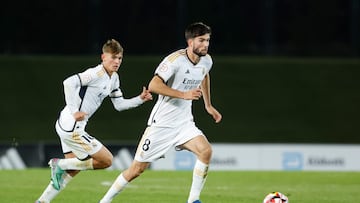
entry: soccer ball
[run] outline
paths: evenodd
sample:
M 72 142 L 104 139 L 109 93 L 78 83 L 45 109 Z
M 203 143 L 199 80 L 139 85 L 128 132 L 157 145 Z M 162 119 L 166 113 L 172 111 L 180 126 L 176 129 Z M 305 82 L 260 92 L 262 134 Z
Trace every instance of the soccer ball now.
M 267 195 L 263 201 L 263 203 L 289 203 L 288 197 L 283 194 L 279 192 L 272 192 Z

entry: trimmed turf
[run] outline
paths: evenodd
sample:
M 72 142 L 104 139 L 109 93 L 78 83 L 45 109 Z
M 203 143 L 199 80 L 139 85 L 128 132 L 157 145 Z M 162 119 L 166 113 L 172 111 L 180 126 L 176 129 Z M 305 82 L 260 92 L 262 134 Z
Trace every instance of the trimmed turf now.
M 342 203 L 357 202 L 360 198 L 360 172 L 305 172 L 249 171 L 210 171 L 207 182 L 203 191 L 201 200 L 205 203 L 260 203 L 268 192 L 279 191 L 289 196 L 290 203 L 302 203 L 306 202 L 319 203 Z M 191 171 L 149 171 L 145 172 L 142 176 L 131 183 L 121 194 L 117 196 L 113 202 L 120 202 L 141 203 L 145 202 L 162 203 L 182 203 L 186 202 L 187 197 L 191 182 Z M 21 203 L 26 202 L 34 202 L 40 195 L 49 182 L 50 173 L 50 169 L 29 169 L 27 170 L 0 170 L 0 192 L 1 202 Z M 79 203 L 98 202 L 108 189 L 119 173 L 119 171 L 112 171 L 101 170 L 97 171 L 86 171 L 81 173 L 54 199 L 53 203 L 60 203 L 64 202 L 71 203 Z

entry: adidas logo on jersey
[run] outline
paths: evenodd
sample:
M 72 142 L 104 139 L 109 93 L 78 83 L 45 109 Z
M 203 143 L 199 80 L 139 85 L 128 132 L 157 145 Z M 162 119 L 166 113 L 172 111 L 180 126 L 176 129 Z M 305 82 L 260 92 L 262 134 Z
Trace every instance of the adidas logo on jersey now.
M 187 71 L 186 70 L 185 74 L 190 74 L 190 72 L 188 68 Z

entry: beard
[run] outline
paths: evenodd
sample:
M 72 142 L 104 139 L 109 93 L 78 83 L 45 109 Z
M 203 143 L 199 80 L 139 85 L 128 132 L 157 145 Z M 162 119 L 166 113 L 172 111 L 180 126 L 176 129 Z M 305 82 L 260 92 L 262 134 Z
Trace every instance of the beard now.
M 207 54 L 207 50 L 202 51 L 201 52 L 199 48 L 194 48 L 193 50 L 193 54 L 194 52 L 197 56 L 201 57 L 206 55 Z

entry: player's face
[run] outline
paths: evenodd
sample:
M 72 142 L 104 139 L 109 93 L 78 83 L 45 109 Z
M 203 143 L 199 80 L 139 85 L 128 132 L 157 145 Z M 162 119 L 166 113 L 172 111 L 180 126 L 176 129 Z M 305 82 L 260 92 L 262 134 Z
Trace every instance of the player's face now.
M 103 53 L 101 57 L 102 59 L 102 63 L 105 69 L 110 76 L 113 72 L 117 72 L 122 62 L 123 57 L 123 53 L 114 54 L 110 53 Z
M 208 49 L 210 40 L 210 34 L 204 34 L 206 35 L 199 36 L 194 38 L 190 44 L 190 45 L 192 48 L 193 53 L 194 53 L 199 56 L 204 56 L 208 53 Z

